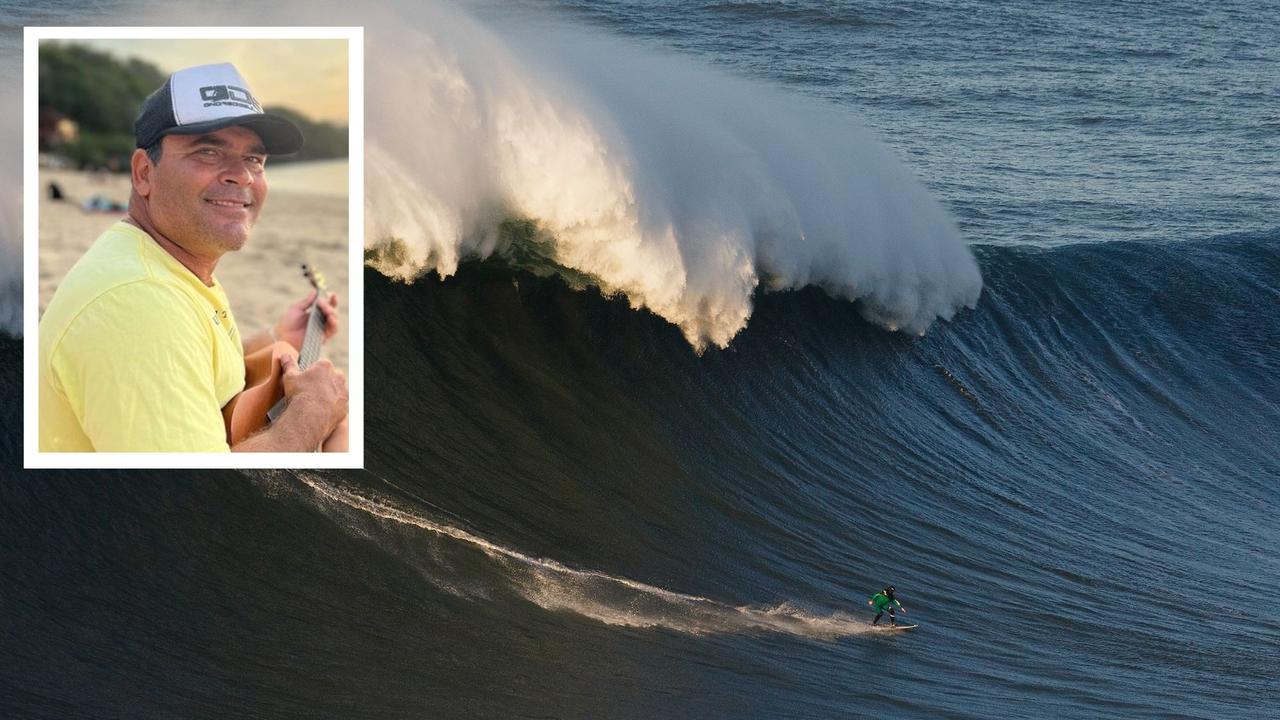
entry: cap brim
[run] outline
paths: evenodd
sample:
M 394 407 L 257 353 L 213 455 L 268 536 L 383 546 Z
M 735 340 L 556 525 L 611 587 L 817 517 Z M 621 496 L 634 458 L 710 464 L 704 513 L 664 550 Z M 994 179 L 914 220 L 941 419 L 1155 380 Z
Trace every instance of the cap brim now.
M 159 135 L 187 135 L 208 133 L 232 126 L 242 126 L 250 129 L 259 135 L 269 155 L 285 155 L 298 152 L 304 144 L 304 138 L 298 127 L 282 116 L 269 114 L 250 114 L 167 128 Z

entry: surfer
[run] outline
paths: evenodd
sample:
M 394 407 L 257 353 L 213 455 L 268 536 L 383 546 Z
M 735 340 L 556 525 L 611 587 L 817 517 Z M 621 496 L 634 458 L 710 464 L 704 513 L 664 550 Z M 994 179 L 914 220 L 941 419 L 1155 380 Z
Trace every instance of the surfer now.
M 891 625 L 896 626 L 895 608 L 901 608 L 904 614 L 908 611 L 895 597 L 895 588 L 892 586 L 888 586 L 868 600 L 868 605 L 872 606 L 877 612 L 871 624 L 876 626 L 886 610 L 888 611 Z
M 134 127 L 137 148 L 132 157 L 132 189 L 127 216 L 103 233 L 59 285 L 40 323 L 39 404 L 39 443 L 41 451 L 310 451 L 345 425 L 349 395 L 345 376 L 325 360 L 300 371 L 292 357 L 281 361 L 285 394 L 291 401 L 277 423 L 232 447 L 221 410 L 245 386 L 245 355 L 279 341 L 300 349 L 308 319 L 306 308 L 312 298 L 288 307 L 275 328 L 242 340 L 223 290 L 212 274 L 221 256 L 244 246 L 268 195 L 264 166 L 268 155 L 296 153 L 304 143 L 300 130 L 288 118 L 264 112 L 236 68 L 227 63 L 180 69 L 144 102 Z M 325 340 L 337 332 L 336 295 L 315 300 L 326 318 Z

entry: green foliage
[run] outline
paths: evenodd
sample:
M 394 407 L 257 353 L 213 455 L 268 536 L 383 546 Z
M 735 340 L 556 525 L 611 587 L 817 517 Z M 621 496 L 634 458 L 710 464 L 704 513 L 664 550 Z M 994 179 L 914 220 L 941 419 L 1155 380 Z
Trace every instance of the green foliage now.
M 272 163 L 277 165 L 281 162 L 343 158 L 348 157 L 348 129 L 344 126 L 338 126 L 328 122 L 316 122 L 290 108 L 279 106 L 265 106 L 265 112 L 286 117 L 299 127 L 305 140 L 303 149 L 295 155 L 272 157 Z
M 82 131 L 78 140 L 60 147 L 59 151 L 64 155 L 77 167 L 91 167 L 100 168 L 109 167 L 114 159 L 116 170 L 125 171 L 130 167 L 129 161 L 135 146 L 134 134 L 102 133 Z
M 42 44 L 39 55 L 39 102 L 42 107 L 52 107 L 68 115 L 79 124 L 82 132 L 108 134 L 132 134 L 132 125 L 143 100 L 168 77 L 154 66 L 136 59 L 122 63 L 105 53 L 78 44 Z

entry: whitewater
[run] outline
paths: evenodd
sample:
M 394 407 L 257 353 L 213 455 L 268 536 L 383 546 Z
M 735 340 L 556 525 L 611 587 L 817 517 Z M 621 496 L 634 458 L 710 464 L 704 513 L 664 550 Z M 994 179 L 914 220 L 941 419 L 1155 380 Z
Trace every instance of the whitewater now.
M 369 242 L 400 237 L 413 251 L 384 272 L 412 277 L 428 269 L 447 277 L 464 257 L 486 257 L 499 250 L 499 225 L 508 218 L 531 219 L 551 242 L 551 259 L 679 326 L 692 344 L 725 346 L 747 323 L 755 289 L 782 290 L 815 285 L 845 299 L 861 301 L 865 316 L 892 329 L 918 332 L 978 300 L 981 276 L 953 221 L 902 164 L 847 113 L 767 85 L 579 31 L 544 28 L 510 40 L 443 8 L 427 8 L 413 21 L 392 26 L 369 47 L 373 66 L 405 66 L 401 72 L 376 75 L 365 89 L 373 108 L 366 192 Z

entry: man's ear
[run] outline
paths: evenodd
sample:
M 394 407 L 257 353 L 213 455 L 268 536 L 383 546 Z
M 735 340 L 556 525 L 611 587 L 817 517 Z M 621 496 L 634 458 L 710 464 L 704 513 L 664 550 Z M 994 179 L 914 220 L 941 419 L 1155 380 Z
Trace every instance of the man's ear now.
M 154 167 L 145 150 L 136 148 L 131 158 L 131 175 L 133 188 L 143 198 L 149 197 L 151 184 L 151 177 Z

